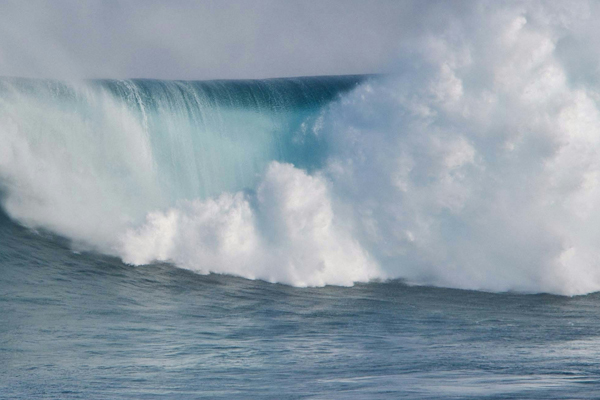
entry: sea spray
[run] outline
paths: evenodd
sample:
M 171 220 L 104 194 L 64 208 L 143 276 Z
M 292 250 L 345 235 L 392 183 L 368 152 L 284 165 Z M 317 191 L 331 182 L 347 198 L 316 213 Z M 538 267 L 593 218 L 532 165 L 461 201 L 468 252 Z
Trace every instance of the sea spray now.
M 395 75 L 235 82 L 104 81 L 76 83 L 3 79 L 0 100 L 0 175 L 4 208 L 13 219 L 30 226 L 47 228 L 72 239 L 78 246 L 115 255 L 134 265 L 163 260 L 201 273 L 216 272 L 301 286 L 344 285 L 372 279 L 400 278 L 412 283 L 494 291 L 548 292 L 574 295 L 600 290 L 600 135 L 599 91 L 593 82 L 586 82 L 578 62 L 565 58 L 564 44 L 586 33 L 578 28 L 586 18 L 585 6 L 563 13 L 561 8 L 534 2 L 496 12 L 477 7 L 478 23 L 452 25 L 444 35 L 423 36 L 408 47 Z
M 165 209 L 184 199 L 190 200 L 217 196 L 223 192 L 254 188 L 271 160 L 290 161 L 303 168 L 314 169 L 324 162 L 323 146 L 318 146 L 319 140 L 312 131 L 313 121 L 319 118 L 322 106 L 340 93 L 354 87 L 363 77 L 331 77 L 283 80 L 214 82 L 130 81 L 102 81 L 68 82 L 4 78 L 0 82 L 0 178 L 6 193 L 2 205 L 13 218 L 29 226 L 46 228 L 72 239 L 78 246 L 113 253 L 116 237 L 123 231 L 144 221 L 148 212 Z
M 145 264 L 156 260 L 172 262 L 176 265 L 200 272 L 217 272 L 292 284 L 298 286 L 351 285 L 355 282 L 382 277 L 382 273 L 339 218 L 334 217 L 328 184 L 321 176 L 311 176 L 289 164 L 273 162 L 269 167 L 254 199 L 242 193 L 222 195 L 214 199 L 185 202 L 165 212 L 150 213 L 144 226 L 128 231 L 121 239 L 122 247 L 119 252 L 125 261 L 135 264 Z

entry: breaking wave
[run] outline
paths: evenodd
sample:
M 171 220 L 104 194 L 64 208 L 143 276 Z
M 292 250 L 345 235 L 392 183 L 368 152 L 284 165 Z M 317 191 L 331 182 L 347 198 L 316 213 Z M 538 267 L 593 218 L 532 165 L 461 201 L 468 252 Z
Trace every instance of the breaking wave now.
M 164 261 L 201 273 L 216 272 L 301 286 L 344 285 L 375 279 L 400 278 L 412 283 L 495 291 L 549 292 L 572 295 L 600 291 L 600 94 L 594 85 L 582 85 L 582 70 L 563 49 L 579 16 L 545 19 L 533 11 L 516 9 L 487 19 L 485 28 L 426 38 L 394 76 L 364 76 L 216 82 L 111 81 L 65 82 L 6 79 L 0 81 L 0 182 L 3 208 L 11 218 L 27 226 L 46 228 L 71 239 L 75 248 L 113 254 L 134 265 Z

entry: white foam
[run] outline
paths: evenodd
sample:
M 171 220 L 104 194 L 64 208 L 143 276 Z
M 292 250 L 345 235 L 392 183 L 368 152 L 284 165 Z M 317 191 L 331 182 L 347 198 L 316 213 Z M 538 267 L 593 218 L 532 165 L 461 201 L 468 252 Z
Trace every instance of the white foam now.
M 100 119 L 103 135 L 97 136 L 84 119 L 68 112 L 43 115 L 54 135 L 32 139 L 22 132 L 39 132 L 24 127 L 32 114 L 49 109 L 47 104 L 9 103 L 0 123 L 0 175 L 8 191 L 4 206 L 12 217 L 34 226 L 43 226 L 136 265 L 162 260 L 199 272 L 225 273 L 301 286 L 333 284 L 346 285 L 375 278 L 402 278 L 414 283 L 496 291 L 508 290 L 578 294 L 600 291 L 600 90 L 584 78 L 593 72 L 583 72 L 591 55 L 567 52 L 563 43 L 591 43 L 595 22 L 586 6 L 563 11 L 562 3 L 529 3 L 475 7 L 470 20 L 455 20 L 440 34 L 426 34 L 409 44 L 410 57 L 397 76 L 368 81 L 325 111 L 312 131 L 327 143 L 329 154 L 325 168 L 312 174 L 284 163 L 272 162 L 260 178 L 255 192 L 226 193 L 206 199 L 170 201 L 156 178 L 156 160 L 148 148 L 144 129 L 135 118 Z M 99 103 L 104 116 L 127 112 L 108 98 Z
M 143 264 L 156 260 L 172 262 L 181 267 L 204 273 L 212 272 L 225 273 L 300 286 L 345 285 L 382 276 L 376 265 L 353 238 L 345 226 L 334 215 L 326 182 L 320 176 L 310 176 L 288 164 L 273 162 L 268 169 L 256 196 L 252 199 L 242 193 L 222 195 L 214 199 L 181 202 L 178 207 L 162 212 L 150 213 L 145 224 L 127 232 L 121 238 L 121 252 L 125 261 L 135 264 Z
M 600 117 L 595 86 L 574 85 L 556 50 L 558 42 L 573 33 L 564 27 L 577 19 L 547 17 L 552 8 L 522 7 L 504 9 L 475 26 L 481 36 L 435 37 L 431 46 L 423 45 L 425 65 L 384 81 L 375 81 L 358 89 L 330 111 L 324 130 L 329 132 L 332 151 L 327 174 L 335 191 L 353 211 L 363 247 L 377 259 L 388 276 L 401 277 L 417 283 L 497 291 L 511 290 L 576 294 L 600 290 L 600 134 Z

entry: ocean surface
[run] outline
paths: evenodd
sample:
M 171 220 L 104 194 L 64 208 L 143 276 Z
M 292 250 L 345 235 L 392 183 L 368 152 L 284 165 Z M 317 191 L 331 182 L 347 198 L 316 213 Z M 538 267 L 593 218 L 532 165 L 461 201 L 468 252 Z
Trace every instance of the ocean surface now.
M 598 267 L 600 235 L 600 114 L 592 93 L 564 86 L 536 99 L 503 91 L 484 78 L 463 74 L 460 88 L 442 72 L 421 71 L 397 76 L 351 76 L 203 82 L 143 80 L 64 81 L 0 78 L 0 398 L 13 399 L 387 399 L 398 398 L 425 399 L 593 399 L 600 393 L 600 271 Z
M 574 296 L 500 294 L 407 285 L 399 281 L 357 284 L 353 287 L 300 288 L 222 275 L 201 275 L 165 264 L 134 267 L 108 256 L 73 253 L 65 241 L 48 234 L 32 232 L 3 218 L 0 225 L 0 396 L 4 399 L 247 399 L 384 399 L 401 398 L 424 399 L 566 399 L 598 398 L 600 387 L 600 295 Z

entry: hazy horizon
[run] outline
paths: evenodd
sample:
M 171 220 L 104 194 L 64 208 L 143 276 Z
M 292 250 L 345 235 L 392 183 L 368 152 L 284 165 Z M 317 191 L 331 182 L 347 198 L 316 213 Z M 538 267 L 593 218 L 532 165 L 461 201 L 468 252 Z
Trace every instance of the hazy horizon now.
M 427 35 L 450 25 L 460 16 L 472 14 L 474 7 L 469 3 L 432 1 L 425 4 L 415 1 L 296 1 L 282 2 L 263 0 L 250 3 L 236 0 L 195 2 L 186 0 L 133 2 L 118 1 L 94 2 L 89 0 L 56 2 L 34 1 L 26 3 L 10 0 L 0 2 L 0 76 L 40 78 L 135 78 L 197 80 L 208 79 L 252 79 L 304 76 L 369 74 L 395 71 L 398 60 L 410 44 Z

